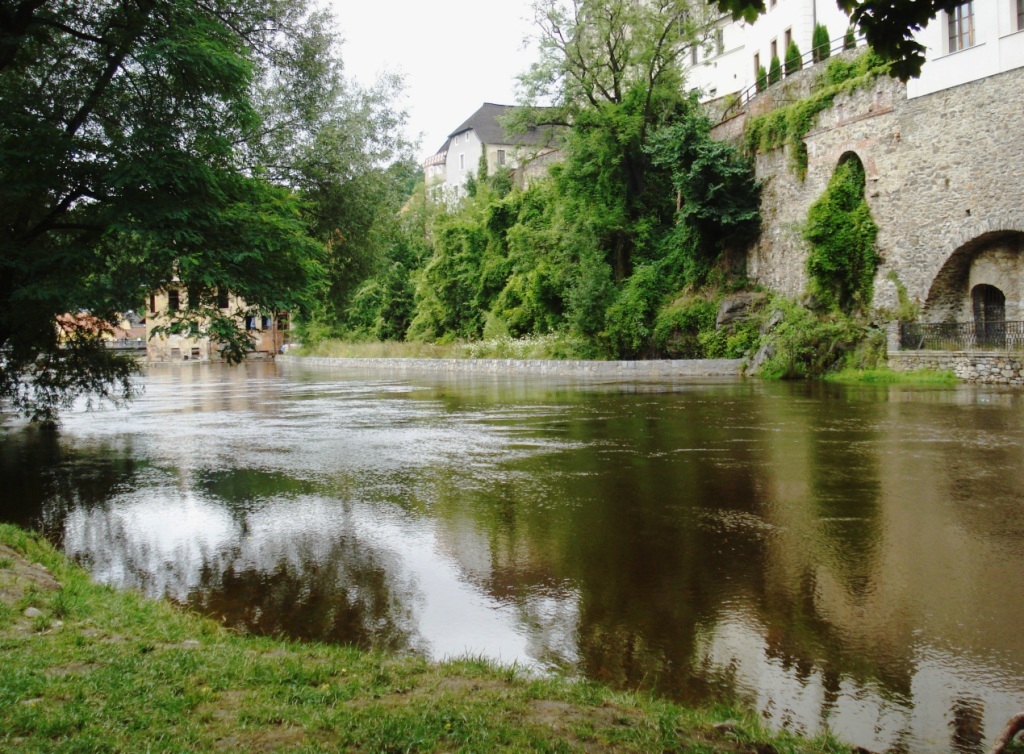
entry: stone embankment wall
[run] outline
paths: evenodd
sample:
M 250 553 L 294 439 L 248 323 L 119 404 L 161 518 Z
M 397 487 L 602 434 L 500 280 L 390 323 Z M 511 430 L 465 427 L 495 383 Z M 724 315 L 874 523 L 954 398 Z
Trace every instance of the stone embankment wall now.
M 964 382 L 1024 386 L 1024 354 L 999 352 L 933 351 L 902 351 L 889 354 L 888 359 L 889 366 L 896 371 L 903 372 L 922 370 L 951 371 Z
M 407 373 L 428 372 L 439 373 L 516 374 L 546 376 L 567 376 L 599 379 L 630 380 L 677 378 L 738 376 L 742 373 L 743 361 L 738 359 L 620 361 L 519 360 L 513 359 L 431 359 L 409 358 L 340 358 L 279 356 L 281 362 L 311 366 Z
M 805 292 L 807 246 L 801 235 L 810 205 L 821 196 L 841 157 L 854 152 L 865 167 L 867 200 L 879 228 L 878 245 L 882 260 L 875 282 L 875 306 L 896 307 L 897 287 L 886 277 L 894 271 L 912 299 L 927 303 L 931 292 L 938 305 L 925 309 L 925 320 L 940 321 L 961 315 L 964 282 L 960 273 L 936 278 L 955 252 L 993 234 L 1024 231 L 1024 205 L 1021 201 L 1021 177 L 1024 173 L 1024 128 L 1021 124 L 1021 93 L 1024 89 L 1024 72 L 1021 68 L 908 101 L 904 84 L 887 77 L 878 78 L 871 86 L 835 97 L 833 106 L 818 115 L 816 125 L 804 138 L 808 154 L 807 176 L 801 181 L 792 168 L 787 148 L 756 156 L 757 177 L 763 183 L 761 238 L 748 254 L 747 275 L 769 288 L 794 297 Z M 784 104 L 790 97 L 772 88 L 749 105 L 751 115 Z M 739 138 L 743 132 L 745 115 L 720 124 L 714 132 L 719 139 Z M 797 98 L 809 79 L 821 75 L 823 65 L 801 72 L 792 96 Z M 951 297 L 940 290 L 947 276 L 958 290 Z M 956 311 L 946 311 L 939 300 L 956 300 Z M 1008 300 L 1019 292 L 1006 291 Z

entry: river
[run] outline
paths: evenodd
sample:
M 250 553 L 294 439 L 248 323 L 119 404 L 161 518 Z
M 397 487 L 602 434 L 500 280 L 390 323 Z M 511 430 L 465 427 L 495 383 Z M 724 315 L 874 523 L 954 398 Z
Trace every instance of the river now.
M 151 366 L 143 380 L 145 391 L 127 410 L 69 411 L 55 434 L 9 422 L 0 429 L 1 519 L 41 529 L 102 581 L 164 596 L 247 630 L 444 657 L 473 653 L 544 670 L 556 668 L 623 688 L 644 688 L 686 703 L 736 699 L 754 706 L 771 725 L 811 734 L 827 726 L 841 739 L 874 751 L 981 753 L 1009 717 L 1024 709 L 1024 603 L 1024 394 L 1001 389 L 845 386 L 732 380 L 623 384 L 508 376 L 411 377 L 255 363 L 236 368 L 209 365 Z

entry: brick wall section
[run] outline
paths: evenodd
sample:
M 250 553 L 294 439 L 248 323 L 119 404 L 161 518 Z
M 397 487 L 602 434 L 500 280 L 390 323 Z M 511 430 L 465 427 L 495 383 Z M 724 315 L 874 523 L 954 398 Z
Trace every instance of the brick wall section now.
M 761 238 L 748 253 L 748 275 L 779 293 L 797 297 L 805 291 L 807 246 L 800 233 L 810 205 L 822 194 L 840 157 L 851 151 L 861 159 L 867 175 L 867 200 L 880 230 L 877 244 L 883 260 L 875 282 L 875 306 L 896 307 L 896 288 L 885 276 L 894 270 L 912 298 L 926 303 L 934 280 L 955 252 L 976 239 L 1006 231 L 1024 232 L 1024 202 L 1020 201 L 1024 171 L 1024 129 L 1021 118 L 1021 93 L 1024 89 L 1024 69 L 1018 69 L 909 101 L 904 84 L 884 76 L 869 87 L 837 97 L 832 107 L 819 115 L 816 127 L 805 138 L 809 157 L 806 178 L 801 182 L 792 171 L 784 149 L 756 156 L 757 177 L 763 184 L 763 222 Z M 941 278 L 934 295 L 962 303 L 967 283 L 951 274 L 949 285 L 956 289 L 943 295 Z M 717 138 L 736 138 L 741 132 L 743 118 L 734 118 L 716 129 Z M 924 319 L 937 322 L 959 314 L 935 303 Z M 1024 299 L 1024 291 L 1006 291 L 1008 299 Z M 757 99 L 750 107 L 764 110 Z M 770 91 L 761 97 L 779 97 Z M 805 75 L 818 75 L 812 68 Z
M 890 352 L 888 359 L 889 366 L 896 371 L 905 372 L 925 369 L 940 371 L 951 371 L 960 379 L 966 382 L 987 384 L 1024 385 L 1024 354 L 1003 352 L 927 351 L 903 351 L 896 353 Z
M 279 356 L 279 362 L 310 366 L 406 373 L 429 372 L 440 373 L 518 374 L 544 376 L 568 376 L 600 379 L 635 380 L 700 377 L 734 377 L 741 374 L 744 361 L 737 359 L 621 361 L 520 360 L 510 359 L 427 359 L 405 358 L 336 358 Z

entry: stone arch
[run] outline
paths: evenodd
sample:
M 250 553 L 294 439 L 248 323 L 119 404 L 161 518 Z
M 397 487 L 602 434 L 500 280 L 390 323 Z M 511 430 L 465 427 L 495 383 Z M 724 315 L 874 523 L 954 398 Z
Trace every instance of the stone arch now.
M 1007 294 L 1008 317 L 1024 318 L 1024 211 L 1014 218 L 993 218 L 962 224 L 958 233 L 952 235 L 939 253 L 935 254 L 936 264 L 924 305 L 923 318 L 931 322 L 954 321 L 968 319 L 971 290 L 975 285 L 986 284 L 998 287 Z M 974 263 L 986 255 L 1002 255 L 1003 263 L 1014 262 L 1019 273 L 1015 281 L 1008 280 L 1004 274 L 998 271 L 997 260 L 987 266 L 979 266 Z

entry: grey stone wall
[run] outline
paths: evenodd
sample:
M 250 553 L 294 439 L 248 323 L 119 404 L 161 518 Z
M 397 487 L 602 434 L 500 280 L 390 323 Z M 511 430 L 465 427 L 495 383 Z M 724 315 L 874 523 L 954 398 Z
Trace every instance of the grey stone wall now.
M 1003 352 L 927 351 L 901 351 L 896 353 L 890 352 L 888 360 L 889 367 L 900 373 L 925 369 L 939 371 L 952 371 L 959 379 L 969 383 L 1024 385 L 1024 354 Z
M 738 359 L 621 361 L 583 361 L 492 359 L 357 358 L 339 358 L 279 356 L 281 362 L 311 366 L 407 373 L 426 372 L 501 374 L 522 374 L 544 376 L 568 376 L 600 379 L 637 380 L 671 378 L 739 376 L 744 362 Z
M 909 101 L 903 84 L 883 76 L 870 87 L 836 97 L 832 107 L 819 115 L 817 125 L 806 137 L 809 169 L 803 182 L 792 172 L 788 155 L 781 150 L 757 156 L 756 172 L 763 185 L 763 224 L 761 238 L 748 254 L 747 271 L 750 278 L 786 295 L 796 296 L 805 291 L 807 247 L 800 232 L 811 204 L 822 194 L 841 156 L 851 151 L 861 159 L 867 175 L 867 200 L 880 230 L 877 244 L 883 260 L 875 282 L 875 306 L 896 307 L 896 286 L 885 278 L 893 270 L 912 298 L 926 304 L 937 277 L 946 266 L 924 318 L 937 321 L 961 315 L 967 270 L 952 274 L 947 264 L 958 250 L 1010 232 L 1024 232 L 1024 128 L 1020 95 L 1024 92 L 1024 69 L 1019 69 Z M 715 131 L 719 138 L 736 138 L 743 119 L 732 119 Z M 961 308 L 954 313 L 937 301 L 941 294 Z M 1009 300 L 1022 301 L 1024 291 L 1005 291 Z M 750 109 L 766 109 L 755 100 Z

